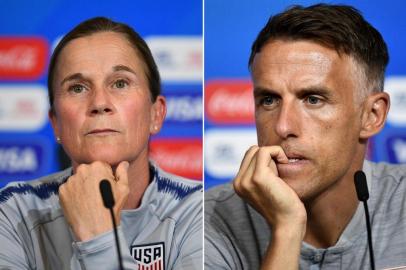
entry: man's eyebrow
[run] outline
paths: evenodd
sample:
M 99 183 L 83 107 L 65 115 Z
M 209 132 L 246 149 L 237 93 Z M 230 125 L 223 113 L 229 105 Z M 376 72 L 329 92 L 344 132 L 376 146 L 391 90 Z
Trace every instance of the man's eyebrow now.
M 113 71 L 115 72 L 120 71 L 125 71 L 135 74 L 133 75 L 137 75 L 137 74 L 134 70 L 127 66 L 123 65 L 117 65 L 113 67 Z
M 322 96 L 327 97 L 327 98 L 332 96 L 332 92 L 329 88 L 320 86 L 309 86 L 311 87 L 306 87 L 295 91 L 295 95 L 299 97 L 302 97 L 310 95 L 318 95 Z M 254 87 L 253 93 L 255 98 L 256 97 L 267 95 L 278 95 L 280 94 L 276 91 L 272 89 L 264 87 Z
M 260 87 L 260 86 L 258 87 L 254 87 L 253 92 L 254 97 L 262 96 L 267 95 L 277 95 L 277 92 L 275 90 L 264 87 Z
M 60 84 L 61 86 L 68 81 L 77 80 L 84 80 L 86 79 L 83 75 L 82 73 L 75 73 L 73 74 L 68 76 L 63 79 Z
M 302 97 L 310 95 L 318 95 L 322 96 L 327 97 L 327 98 L 332 96 L 332 92 L 329 88 L 318 86 L 311 86 L 309 87 L 303 88 L 296 91 L 296 95 L 300 97 Z

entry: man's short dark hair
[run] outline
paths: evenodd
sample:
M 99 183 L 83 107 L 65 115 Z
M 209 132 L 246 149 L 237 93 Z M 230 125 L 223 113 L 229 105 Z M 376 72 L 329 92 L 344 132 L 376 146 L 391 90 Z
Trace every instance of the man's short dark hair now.
M 53 82 L 55 75 L 55 70 L 59 55 L 63 49 L 69 42 L 75 39 L 92 35 L 92 34 L 104 32 L 112 32 L 122 34 L 136 50 L 137 55 L 139 55 L 147 68 L 145 72 L 148 80 L 150 93 L 151 93 L 151 99 L 154 103 L 157 97 L 161 92 L 161 87 L 159 71 L 148 46 L 144 40 L 129 26 L 127 24 L 116 22 L 104 17 L 95 17 L 79 24 L 63 37 L 56 47 L 51 58 L 48 71 L 48 93 L 51 112 L 54 112 L 54 99 Z
M 296 6 L 292 6 L 285 11 L 270 18 L 253 43 L 251 53 L 249 60 L 249 68 L 251 68 L 256 53 L 260 52 L 262 47 L 269 41 L 274 40 L 308 40 L 336 50 L 338 54 L 344 53 L 353 57 L 364 69 L 370 91 L 382 91 L 384 86 L 384 80 L 385 70 L 389 60 L 388 50 L 386 44 L 381 35 L 373 26 L 366 21 L 358 10 L 350 6 L 341 5 L 317 4 L 308 7 Z

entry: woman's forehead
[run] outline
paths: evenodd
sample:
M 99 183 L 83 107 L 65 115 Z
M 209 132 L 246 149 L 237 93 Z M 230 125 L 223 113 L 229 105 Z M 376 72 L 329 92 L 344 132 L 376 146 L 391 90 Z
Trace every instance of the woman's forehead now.
M 106 72 L 117 66 L 125 66 L 139 73 L 145 73 L 145 65 L 139 56 L 137 51 L 123 34 L 112 32 L 101 32 L 72 40 L 63 48 L 59 57 L 56 67 L 57 75 L 64 75 L 68 73 L 85 72 Z

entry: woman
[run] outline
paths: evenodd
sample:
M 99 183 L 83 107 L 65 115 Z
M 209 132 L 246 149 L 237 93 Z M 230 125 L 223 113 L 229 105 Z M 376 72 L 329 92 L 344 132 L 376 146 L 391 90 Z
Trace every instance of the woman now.
M 201 269 L 202 247 L 201 184 L 166 173 L 148 159 L 148 144 L 150 136 L 159 132 L 166 114 L 165 98 L 160 95 L 160 77 L 150 51 L 144 40 L 128 26 L 99 17 L 81 23 L 65 36 L 54 50 L 49 67 L 48 86 L 50 105 L 49 117 L 57 140 L 71 159 L 72 168 L 51 176 L 27 183 L 12 183 L 0 191 L 0 266 L 23 269 L 102 269 L 117 269 L 116 249 L 109 210 L 104 207 L 99 190 L 99 182 L 105 178 L 110 182 L 116 203 L 114 210 L 125 269 Z

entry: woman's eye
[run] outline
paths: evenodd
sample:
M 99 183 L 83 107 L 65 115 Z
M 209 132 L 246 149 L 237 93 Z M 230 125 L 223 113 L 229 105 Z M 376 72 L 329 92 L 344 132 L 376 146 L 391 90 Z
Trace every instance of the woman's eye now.
M 129 84 L 124 80 L 118 80 L 114 82 L 114 87 L 117 88 L 124 88 Z
M 80 93 L 84 90 L 84 86 L 79 84 L 74 84 L 76 85 L 73 85 L 69 87 L 69 91 L 76 93 Z

